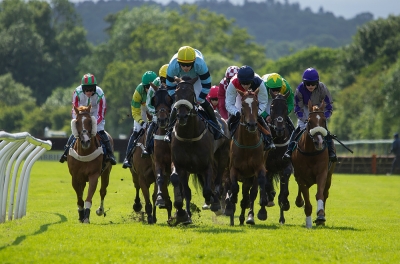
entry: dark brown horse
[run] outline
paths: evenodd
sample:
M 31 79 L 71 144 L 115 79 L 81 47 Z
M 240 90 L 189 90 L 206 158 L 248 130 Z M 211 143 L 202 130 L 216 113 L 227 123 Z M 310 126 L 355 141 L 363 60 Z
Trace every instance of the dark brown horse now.
M 136 192 L 133 208 L 135 212 L 141 212 L 142 207 L 139 195 L 141 189 L 145 200 L 145 211 L 147 215 L 147 223 L 152 224 L 157 222 L 156 213 L 156 208 L 155 204 L 157 187 L 155 187 L 152 196 L 153 204 L 150 199 L 150 188 L 151 184 L 155 183 L 154 169 L 154 165 L 151 159 L 143 159 L 141 156 L 144 146 L 145 137 L 141 136 L 136 144 L 134 152 L 132 156 L 132 168 L 129 169 L 132 175 L 132 178 Z
M 172 204 L 168 191 L 169 176 L 172 172 L 171 165 L 172 167 L 170 144 L 163 140 L 167 132 L 166 128 L 169 124 L 169 118 L 172 107 L 173 101 L 172 97 L 168 93 L 167 89 L 163 86 L 158 87 L 150 83 L 155 91 L 154 95 L 151 100 L 151 104 L 155 107 L 155 116 L 157 124 L 157 128 L 154 137 L 154 150 L 152 158 L 155 168 L 155 174 L 157 186 L 157 196 L 155 204 L 161 208 L 167 208 L 168 212 L 168 220 L 171 216 Z
M 67 160 L 69 171 L 72 177 L 72 185 L 76 193 L 79 217 L 79 221 L 83 223 L 90 223 L 90 212 L 92 204 L 92 198 L 96 190 L 98 182 L 98 179 L 101 175 L 101 184 L 100 193 L 101 199 L 100 206 L 96 212 L 100 216 L 104 214 L 104 199 L 106 195 L 109 182 L 109 177 L 112 167 L 109 162 L 103 164 L 103 151 L 99 140 L 96 136 L 97 132 L 97 121 L 95 117 L 90 115 L 91 107 L 80 106 L 79 108 L 73 107 L 77 117 L 71 121 L 71 129 L 73 134 L 77 140 L 69 152 Z M 89 183 L 89 187 L 85 201 L 83 201 L 83 193 L 87 182 Z M 112 147 L 113 145 L 113 140 L 107 132 Z
M 296 206 L 301 207 L 304 205 L 304 210 L 306 217 L 306 227 L 311 229 L 312 225 L 311 215 L 312 213 L 312 206 L 310 202 L 309 188 L 313 185 L 317 183 L 317 191 L 316 195 L 317 205 L 317 217 L 315 221 L 316 225 L 324 225 L 326 220 L 325 217 L 325 211 L 326 201 L 329 195 L 329 189 L 331 185 L 331 181 L 335 163 L 329 162 L 327 143 L 324 138 L 327 134 L 326 125 L 326 119 L 324 113 L 325 104 L 323 101 L 320 107 L 311 105 L 313 104 L 309 100 L 308 105 L 309 114 L 306 128 L 301 136 L 296 149 L 292 155 L 292 162 L 294 170 L 294 174 L 298 187 L 298 195 L 295 202 Z
M 231 189 L 228 193 L 227 197 L 225 214 L 230 216 L 230 224 L 234 226 L 234 215 L 238 198 L 239 186 L 238 181 L 242 182 L 242 191 L 243 199 L 241 202 L 241 213 L 239 217 L 240 225 L 243 225 L 245 219 L 244 215 L 245 211 L 249 204 L 250 209 L 246 223 L 254 225 L 254 201 L 257 195 L 258 187 L 260 188 L 260 203 L 263 207 L 268 203 L 265 186 L 270 183 L 266 179 L 266 171 L 265 164 L 268 153 L 264 153 L 264 147 L 261 133 L 259 130 L 257 121 L 259 104 L 257 96 L 259 91 L 258 88 L 255 92 L 249 91 L 244 92 L 237 90 L 241 97 L 242 106 L 241 111 L 241 118 L 239 126 L 235 133 L 231 142 L 230 153 L 230 177 Z M 258 218 L 261 220 L 266 220 L 266 212 L 259 211 Z
M 170 178 L 174 188 L 174 206 L 177 210 L 173 223 L 175 225 L 181 223 L 191 223 L 190 217 L 191 215 L 190 209 L 191 193 L 188 183 L 189 174 L 193 174 L 200 183 L 206 203 L 211 205 L 210 209 L 215 212 L 221 210 L 220 199 L 220 195 L 213 190 L 213 184 L 217 183 L 221 183 L 221 180 L 215 180 L 213 173 L 213 165 L 216 157 L 214 155 L 221 145 L 225 144 L 225 139 L 214 140 L 213 135 L 209 129 L 208 124 L 200 114 L 197 108 L 194 84 L 199 77 L 192 79 L 186 76 L 181 79 L 176 78 L 177 86 L 175 95 L 176 99 L 175 107 L 177 111 L 176 117 L 177 121 L 172 132 L 171 150 L 172 160 L 174 167 Z M 186 212 L 183 208 L 183 196 L 185 197 L 186 203 Z M 228 154 L 226 147 L 225 158 Z M 226 135 L 229 133 L 225 131 Z
M 271 103 L 270 110 L 271 123 L 270 125 L 272 137 L 273 137 L 276 149 L 268 155 L 266 166 L 267 171 L 266 178 L 271 182 L 270 186 L 273 187 L 273 181 L 279 181 L 280 187 L 280 192 L 278 198 L 278 203 L 280 207 L 280 214 L 279 223 L 284 224 L 285 222 L 284 211 L 288 211 L 290 207 L 290 204 L 288 200 L 289 192 L 289 187 L 288 189 L 290 175 L 294 171 L 290 160 L 286 161 L 281 158 L 285 152 L 290 139 L 291 133 L 286 123 L 288 116 L 287 98 L 290 94 L 289 92 L 284 95 L 279 93 L 276 95 L 272 93 L 271 95 L 273 99 Z M 274 198 L 275 192 L 274 190 L 267 190 L 268 199 L 270 206 Z

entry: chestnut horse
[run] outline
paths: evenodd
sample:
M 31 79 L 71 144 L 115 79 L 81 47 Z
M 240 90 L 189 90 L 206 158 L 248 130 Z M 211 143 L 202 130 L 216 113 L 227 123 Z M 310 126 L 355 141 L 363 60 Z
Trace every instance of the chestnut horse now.
M 190 200 L 191 202 L 191 191 L 188 184 L 189 175 L 193 174 L 203 190 L 203 196 L 207 204 L 211 204 L 210 209 L 215 212 L 221 210 L 220 199 L 220 194 L 213 190 L 213 184 L 217 183 L 221 183 L 221 179 L 215 179 L 215 177 L 222 177 L 222 175 L 213 175 L 213 167 L 215 161 L 225 170 L 228 164 L 221 164 L 228 161 L 228 154 L 229 148 L 225 138 L 214 140 L 213 135 L 209 129 L 208 124 L 199 113 L 196 101 L 196 95 L 194 89 L 194 84 L 199 77 L 192 78 L 185 76 L 181 78 L 175 78 L 177 85 L 175 94 L 176 100 L 174 106 L 177 112 L 175 125 L 171 135 L 171 156 L 174 166 L 170 180 L 174 187 L 174 206 L 177 210 L 173 219 L 171 219 L 170 224 L 175 225 L 181 223 L 186 224 L 191 223 Z M 186 212 L 183 208 L 183 196 L 185 197 L 186 203 Z M 223 146 L 225 151 L 219 153 L 218 150 Z M 218 157 L 224 157 L 224 161 L 217 161 Z M 225 136 L 227 137 L 229 131 L 225 130 Z M 214 188 L 219 189 L 219 187 Z
M 243 225 L 245 209 L 249 206 L 250 208 L 246 224 L 255 224 L 254 219 L 254 201 L 257 195 L 258 187 L 260 188 L 260 203 L 264 208 L 268 201 L 265 186 L 270 184 L 266 179 L 266 171 L 265 164 L 268 153 L 264 153 L 264 146 L 261 133 L 258 128 L 257 118 L 259 105 L 257 96 L 259 91 L 258 88 L 255 92 L 249 91 L 244 92 L 237 90 L 241 97 L 241 103 L 242 103 L 240 124 L 233 137 L 230 148 L 230 181 L 231 187 L 227 194 L 225 214 L 230 216 L 230 225 L 234 226 L 234 215 L 238 198 L 239 186 L 238 181 L 242 182 L 242 194 L 243 198 L 241 202 L 241 213 L 239 217 L 240 225 Z M 266 220 L 266 213 L 265 209 L 259 211 L 258 216 L 259 220 Z
M 279 181 L 280 187 L 280 192 L 278 198 L 278 202 L 280 209 L 280 214 L 279 223 L 284 224 L 285 222 L 284 211 L 288 211 L 290 208 L 290 204 L 288 200 L 289 192 L 289 187 L 288 189 L 290 175 L 294 171 L 290 160 L 286 161 L 281 158 L 285 152 L 290 139 L 291 133 L 286 123 L 288 116 L 287 98 L 291 94 L 288 92 L 284 95 L 278 93 L 277 95 L 271 94 L 273 99 L 271 103 L 270 110 L 271 124 L 269 124 L 274 142 L 276 148 L 272 154 L 269 154 L 266 163 L 267 172 L 266 177 L 271 183 L 270 187 L 273 187 L 273 180 Z M 276 192 L 273 190 L 267 190 L 268 200 L 273 201 Z
M 104 199 L 106 195 L 109 182 L 109 177 L 112 167 L 109 162 L 103 164 L 104 155 L 102 147 L 99 140 L 96 136 L 97 132 L 97 121 L 95 117 L 90 115 L 91 105 L 87 106 L 80 106 L 79 108 L 73 107 L 77 117 L 71 121 L 71 129 L 73 134 L 77 139 L 72 148 L 70 148 L 67 160 L 69 171 L 72 177 L 72 184 L 77 196 L 77 203 L 78 207 L 79 221 L 83 223 L 90 223 L 90 212 L 92 204 L 92 198 L 96 190 L 98 182 L 98 179 L 101 175 L 101 182 L 100 195 L 101 199 L 100 206 L 96 212 L 100 216 L 104 214 Z M 87 182 L 89 182 L 89 187 L 85 203 L 83 200 L 83 193 Z M 113 140 L 107 132 L 112 147 L 113 145 Z
M 309 100 L 308 105 L 309 114 L 306 128 L 299 140 L 297 147 L 292 154 L 292 162 L 294 170 L 294 176 L 298 185 L 298 194 L 295 202 L 296 206 L 301 207 L 304 205 L 304 210 L 306 217 L 306 228 L 312 228 L 312 222 L 311 218 L 312 210 L 312 206 L 310 202 L 309 188 L 317 183 L 317 191 L 316 195 L 317 205 L 317 217 L 315 221 L 316 225 L 324 225 L 326 220 L 325 217 L 325 211 L 326 201 L 329 195 L 329 189 L 331 185 L 332 176 L 335 164 L 329 161 L 327 144 L 324 138 L 327 134 L 326 123 L 326 118 L 324 114 L 325 103 L 323 101 L 321 106 L 314 106 Z

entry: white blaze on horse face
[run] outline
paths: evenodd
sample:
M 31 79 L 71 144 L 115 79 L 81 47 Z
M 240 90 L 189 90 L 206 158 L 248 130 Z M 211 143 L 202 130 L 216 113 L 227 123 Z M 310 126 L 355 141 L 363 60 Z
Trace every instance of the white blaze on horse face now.
M 252 107 L 251 106 L 254 100 L 253 98 L 247 98 L 243 101 L 246 103 L 247 103 L 250 109 L 250 110 L 252 114 Z
M 84 133 L 86 134 L 83 134 L 84 140 L 86 141 L 90 140 L 90 136 L 89 138 L 88 133 Z M 86 120 L 86 116 L 83 116 L 81 120 L 81 125 L 83 129 L 84 127 L 84 121 Z
M 316 117 L 318 121 L 317 123 L 318 127 L 319 125 L 320 127 L 319 122 L 321 118 L 320 115 L 317 115 Z

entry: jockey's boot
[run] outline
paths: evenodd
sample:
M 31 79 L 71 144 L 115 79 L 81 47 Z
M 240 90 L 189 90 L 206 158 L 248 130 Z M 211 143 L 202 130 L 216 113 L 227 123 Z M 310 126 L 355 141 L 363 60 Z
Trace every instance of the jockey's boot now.
M 224 133 L 224 132 L 220 126 L 220 125 L 216 118 L 214 110 L 210 103 L 206 100 L 205 101 L 205 102 L 201 104 L 201 105 L 207 113 L 210 118 L 211 121 L 214 125 L 214 127 L 212 127 L 213 134 L 214 136 L 214 140 L 217 140 L 221 138 Z
M 287 148 L 287 150 L 284 154 L 282 158 L 282 159 L 287 161 L 291 159 L 291 157 L 292 153 L 296 146 L 296 138 L 300 132 L 300 127 L 298 126 L 292 133 L 290 138 L 290 142 Z
M 163 140 L 169 143 L 171 142 L 171 134 L 176 121 L 176 116 L 177 112 L 176 108 L 172 108 L 172 110 L 170 114 L 169 123 L 168 127 L 166 127 L 166 134 Z
M 337 162 L 337 158 L 334 147 L 334 143 L 331 134 L 327 133 L 329 134 L 325 137 L 326 143 L 327 141 L 329 156 L 329 160 L 332 162 Z
M 270 133 L 268 134 L 263 131 L 261 131 L 262 137 L 263 135 L 264 147 L 264 151 L 272 150 L 276 149 L 276 148 L 273 141 L 270 130 L 263 117 L 259 116 L 258 116 L 257 120 L 264 129 Z
M 125 169 L 129 167 L 130 168 L 132 167 L 131 160 L 133 153 L 133 151 L 135 147 L 136 142 L 135 142 L 138 136 L 139 132 L 135 131 L 131 134 L 131 135 L 129 140 L 127 149 L 125 159 L 124 157 L 123 166 L 121 166 Z
M 227 121 L 227 123 L 230 133 L 230 137 L 232 138 L 239 124 L 240 120 L 240 114 L 241 113 L 237 112 L 236 115 L 230 115 Z
M 116 165 L 117 163 L 115 158 L 113 152 L 110 141 L 107 134 L 106 134 L 104 130 L 102 130 L 97 133 L 100 135 L 101 140 L 103 143 L 106 149 L 107 153 L 106 158 L 106 162 L 110 161 L 109 162 L 113 165 Z
M 67 143 L 64 147 L 64 152 L 59 161 L 60 163 L 64 163 L 67 159 L 67 156 L 70 148 L 74 141 L 75 137 L 72 135 L 71 134 L 67 142 Z
M 153 153 L 153 149 L 150 146 L 151 142 L 153 138 L 153 134 L 157 126 L 157 123 L 155 122 L 151 122 L 147 130 L 145 146 L 143 151 L 141 155 L 142 158 L 147 158 Z

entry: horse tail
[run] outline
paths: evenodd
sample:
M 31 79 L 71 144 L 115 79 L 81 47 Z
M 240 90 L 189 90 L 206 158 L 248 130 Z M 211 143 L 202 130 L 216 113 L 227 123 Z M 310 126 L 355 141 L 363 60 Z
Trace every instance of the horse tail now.
M 196 190 L 202 190 L 204 185 L 204 179 L 203 175 L 199 174 L 191 174 L 192 183 Z

